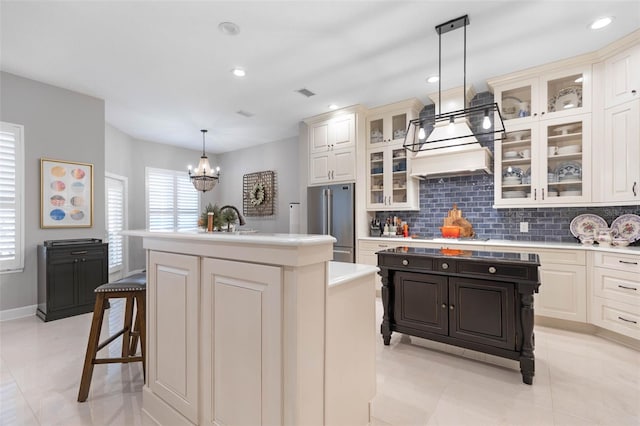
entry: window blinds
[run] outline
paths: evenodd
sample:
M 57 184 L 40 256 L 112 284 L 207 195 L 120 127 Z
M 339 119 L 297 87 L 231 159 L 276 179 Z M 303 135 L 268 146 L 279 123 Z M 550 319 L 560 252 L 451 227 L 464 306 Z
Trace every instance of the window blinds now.
M 197 224 L 200 207 L 198 193 L 191 183 L 188 174 L 183 171 L 178 171 L 152 168 L 146 167 L 147 209 L 147 228 L 154 231 L 161 230 L 181 230 L 197 228 Z
M 24 265 L 23 207 L 24 167 L 23 126 L 1 122 L 0 127 L 0 270 L 5 271 L 22 269 Z
M 109 247 L 109 273 L 117 272 L 123 269 L 124 265 L 124 237 L 120 234 L 125 228 L 125 184 L 124 180 L 107 176 L 106 181 L 107 207 L 107 228 Z

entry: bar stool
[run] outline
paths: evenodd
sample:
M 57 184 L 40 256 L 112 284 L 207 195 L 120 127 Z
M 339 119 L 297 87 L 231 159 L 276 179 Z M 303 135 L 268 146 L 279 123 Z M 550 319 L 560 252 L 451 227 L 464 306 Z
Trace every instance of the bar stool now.
M 96 299 L 82 375 L 78 397 L 78 402 L 83 402 L 87 399 L 95 364 L 141 362 L 143 366 L 143 376 L 146 380 L 145 369 L 146 329 L 145 318 L 146 272 L 129 276 L 114 282 L 101 285 L 95 289 Z M 103 319 L 108 300 L 115 298 L 125 298 L 126 302 L 123 329 L 108 338 L 104 342 L 99 343 Z M 121 357 L 111 358 L 96 358 L 96 353 L 119 337 L 123 336 Z M 141 356 L 135 356 L 139 338 L 141 349 Z M 134 302 L 137 307 L 135 320 L 132 325 Z

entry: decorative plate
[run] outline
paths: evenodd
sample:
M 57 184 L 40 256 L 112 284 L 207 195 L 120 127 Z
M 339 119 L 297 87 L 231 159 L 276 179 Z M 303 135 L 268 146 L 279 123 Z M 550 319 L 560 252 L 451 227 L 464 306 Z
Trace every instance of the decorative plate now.
M 581 178 L 582 167 L 580 163 L 571 161 L 562 163 L 556 168 L 555 173 L 559 181 L 580 180 Z
M 508 166 L 510 167 L 505 168 L 503 172 L 503 178 L 508 177 L 514 176 L 515 177 L 520 177 L 523 175 L 523 171 L 521 168 Z
M 630 242 L 634 242 L 640 239 L 640 216 L 633 214 L 624 214 L 615 219 L 612 223 L 611 228 L 614 232 L 614 235 L 620 236 L 624 238 L 629 240 Z
M 515 97 L 511 96 L 507 96 L 502 98 L 502 114 L 505 119 L 512 119 L 518 117 L 518 111 L 519 105 L 522 101 Z
M 573 236 L 577 238 L 587 236 L 594 236 L 594 231 L 600 228 L 607 228 L 607 222 L 601 217 L 597 215 L 593 214 L 584 214 L 577 216 L 571 221 L 570 226 L 570 230 Z
M 551 98 L 548 103 L 548 112 L 562 111 L 566 109 L 574 108 L 582 106 L 582 87 L 578 86 L 570 86 L 559 90 L 557 95 Z

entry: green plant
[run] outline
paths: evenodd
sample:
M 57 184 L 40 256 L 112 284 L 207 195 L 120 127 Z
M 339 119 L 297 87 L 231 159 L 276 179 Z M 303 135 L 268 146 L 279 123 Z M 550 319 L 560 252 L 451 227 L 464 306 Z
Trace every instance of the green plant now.
M 212 205 L 210 202 L 205 208 L 205 209 L 201 214 L 198 224 L 200 227 L 207 228 L 208 220 L 208 213 L 213 211 L 214 215 L 213 223 L 214 229 L 221 229 L 224 223 L 223 218 L 221 214 L 220 209 L 217 205 Z
M 238 218 L 237 214 L 236 214 L 235 210 L 234 210 L 230 208 L 225 208 L 221 213 L 222 221 L 227 224 L 227 231 L 230 231 L 230 226 L 233 222 L 234 224 Z

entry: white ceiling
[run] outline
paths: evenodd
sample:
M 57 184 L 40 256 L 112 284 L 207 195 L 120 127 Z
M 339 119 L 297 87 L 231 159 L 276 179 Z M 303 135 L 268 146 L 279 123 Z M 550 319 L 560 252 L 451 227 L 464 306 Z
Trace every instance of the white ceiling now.
M 294 136 L 302 119 L 328 111 L 328 104 L 377 106 L 413 97 L 428 103 L 427 93 L 437 92 L 437 84 L 427 84 L 425 78 L 438 72 L 438 39 L 434 26 L 468 13 L 467 78 L 479 90 L 485 90 L 487 78 L 595 50 L 640 28 L 640 1 L 453 1 L 240 1 L 13 1 L 0 2 L 1 27 L 0 64 L 1 70 L 105 99 L 107 122 L 136 138 L 200 150 L 202 127 L 208 129 L 207 152 L 219 153 Z M 442 89 L 462 85 L 462 29 L 442 35 Z M 588 23 L 601 15 L 614 15 L 613 25 L 598 31 L 588 30 Z M 241 26 L 239 35 L 231 37 L 219 32 L 218 23 L 229 20 Z M 237 65 L 247 69 L 247 76 L 241 80 L 229 72 Z M 305 87 L 317 95 L 306 99 L 295 91 Z M 249 119 L 235 113 L 240 109 L 256 114 Z

